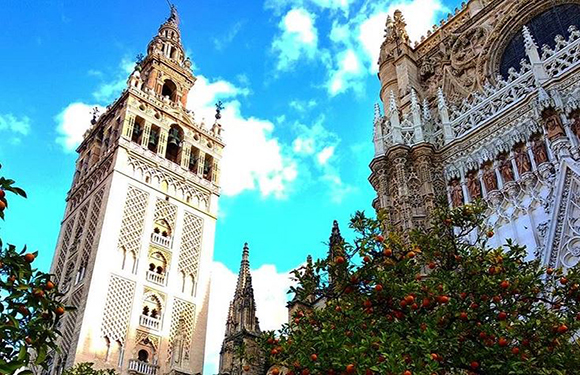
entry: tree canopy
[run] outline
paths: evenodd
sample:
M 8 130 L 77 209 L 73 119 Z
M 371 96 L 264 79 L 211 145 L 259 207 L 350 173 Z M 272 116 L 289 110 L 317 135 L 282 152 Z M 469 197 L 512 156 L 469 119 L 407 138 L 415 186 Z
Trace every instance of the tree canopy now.
M 488 242 L 495 234 L 484 225 L 485 204 L 479 202 L 452 209 L 442 205 L 434 213 L 434 220 L 430 229 L 403 233 L 385 230 L 381 213 L 377 219 L 369 218 L 360 212 L 355 214 L 350 225 L 358 234 L 353 244 L 339 243 L 328 258 L 294 271 L 298 284 L 292 290 L 297 301 L 304 301 L 281 331 L 265 333 L 262 344 L 273 367 L 270 374 L 404 374 L 574 374 L 580 367 L 580 347 L 575 338 L 579 328 L 580 275 L 578 267 L 567 270 L 544 268 L 538 259 L 529 260 L 525 248 L 509 241 L 499 248 L 490 246 Z

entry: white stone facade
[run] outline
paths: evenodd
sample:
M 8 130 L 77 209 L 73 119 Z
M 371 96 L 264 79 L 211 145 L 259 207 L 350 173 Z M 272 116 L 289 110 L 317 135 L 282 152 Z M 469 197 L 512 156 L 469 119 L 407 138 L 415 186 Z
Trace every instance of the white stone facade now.
M 508 237 L 527 247 L 530 257 L 540 257 L 546 265 L 571 267 L 580 259 L 580 228 L 577 224 L 580 162 L 580 34 L 577 24 L 566 25 L 565 35 L 553 35 L 551 43 L 539 47 L 529 26 L 544 13 L 580 9 L 579 1 L 488 1 L 472 0 L 459 9 L 418 44 L 411 47 L 406 37 L 405 24 L 400 12 L 387 22 L 387 36 L 381 50 L 379 76 L 383 85 L 381 92 L 386 115 L 376 105 L 374 131 L 375 157 L 371 164 L 372 173 L 370 180 L 378 195 L 373 206 L 388 210 L 390 224 L 407 230 L 425 225 L 438 196 L 446 196 L 451 205 L 464 204 L 480 197 L 489 203 L 488 223 L 496 232 L 491 245 L 502 245 Z M 518 69 L 511 67 L 506 76 L 499 75 L 505 47 L 521 36 L 521 50 L 525 52 Z M 398 41 L 401 46 L 398 51 L 393 46 Z

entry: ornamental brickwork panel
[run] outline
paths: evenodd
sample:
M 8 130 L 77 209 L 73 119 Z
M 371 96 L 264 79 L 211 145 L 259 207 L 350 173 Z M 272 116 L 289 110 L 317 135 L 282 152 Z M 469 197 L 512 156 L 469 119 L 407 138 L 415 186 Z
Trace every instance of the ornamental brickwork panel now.
M 110 342 L 118 341 L 123 344 L 127 333 L 134 295 L 135 289 L 135 282 L 125 279 L 115 275 L 111 275 L 107 296 L 105 304 L 101 329 L 102 335 L 108 338 Z
M 201 248 L 202 233 L 204 220 L 190 213 L 186 212 L 184 216 L 183 234 L 182 235 L 178 267 L 178 271 L 183 273 L 185 275 L 190 275 L 195 278 L 197 275 L 199 263 L 199 259 Z
M 123 247 L 128 252 L 133 252 L 138 255 L 141 244 L 141 241 L 144 228 L 144 223 L 149 195 L 148 193 L 132 186 L 129 186 L 127 193 L 119 237 L 119 248 Z
M 165 220 L 172 230 L 176 229 L 175 228 L 177 212 L 177 206 L 166 201 L 167 200 L 157 198 L 155 206 L 154 221 Z
M 74 225 L 75 218 L 73 215 L 67 222 L 65 226 L 63 237 L 58 257 L 56 264 L 57 264 L 55 270 L 54 270 L 58 280 L 62 274 L 63 269 L 66 258 L 66 250 L 72 234 L 73 225 Z
M 174 301 L 171 319 L 170 330 L 170 335 L 169 356 L 170 356 L 178 334 L 184 343 L 184 351 L 183 355 L 185 360 L 189 360 L 189 351 L 193 333 L 195 312 L 195 304 L 176 298 Z

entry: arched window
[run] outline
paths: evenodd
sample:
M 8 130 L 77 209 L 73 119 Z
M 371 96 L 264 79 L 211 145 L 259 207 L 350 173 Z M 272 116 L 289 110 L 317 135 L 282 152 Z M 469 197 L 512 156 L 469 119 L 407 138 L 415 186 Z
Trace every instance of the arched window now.
M 175 59 L 177 54 L 177 51 L 175 47 L 171 47 L 170 58 Z
M 537 16 L 530 21 L 526 25 L 535 39 L 537 45 L 541 47 L 545 44 L 551 47 L 555 46 L 554 40 L 557 35 L 561 35 L 567 38 L 569 35 L 568 29 L 571 25 L 580 26 L 580 4 L 564 4 L 553 7 L 547 11 Z M 509 69 L 512 67 L 519 71 L 520 69 L 520 60 L 527 59 L 522 32 L 519 31 L 508 44 L 503 53 L 500 65 L 500 74 L 507 78 Z
M 191 150 L 189 164 L 189 169 L 192 173 L 197 174 L 198 170 L 200 154 L 200 150 L 195 147 L 191 147 Z
M 137 116 L 134 123 L 133 130 L 131 138 L 132 141 L 139 144 L 141 143 L 142 135 L 145 123 L 144 119 L 140 117 Z
M 163 85 L 161 95 L 164 96 L 168 96 L 171 101 L 175 102 L 176 100 L 177 87 L 176 87 L 175 83 L 168 79 L 166 80 L 165 80 Z
M 175 163 L 180 163 L 182 148 L 183 133 L 182 129 L 178 126 L 174 124 L 169 130 L 168 134 L 168 138 L 166 150 L 166 158 L 171 161 Z
M 140 349 L 138 353 L 138 360 L 144 362 L 148 362 L 149 354 L 145 349 Z
M 127 262 L 127 253 L 124 247 L 120 247 L 122 248 L 119 248 L 119 255 L 121 266 L 121 270 L 124 270 Z
M 205 156 L 203 172 L 203 178 L 209 181 L 212 181 L 213 165 L 213 158 L 211 155 L 207 154 Z
M 108 337 L 104 337 L 106 349 L 105 357 L 105 361 L 108 361 L 111 353 L 111 343 Z
M 160 129 L 156 126 L 152 126 L 151 129 L 149 137 L 148 145 L 147 146 L 149 150 L 155 153 L 157 152 L 159 140 Z

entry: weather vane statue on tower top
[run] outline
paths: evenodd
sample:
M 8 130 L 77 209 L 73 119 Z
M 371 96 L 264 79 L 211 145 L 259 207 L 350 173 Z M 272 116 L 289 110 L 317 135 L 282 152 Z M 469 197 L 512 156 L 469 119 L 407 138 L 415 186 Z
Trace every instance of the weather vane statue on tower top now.
M 167 1 L 167 2 L 170 8 L 170 15 L 167 21 L 169 22 L 173 22 L 177 24 L 179 24 L 179 17 L 176 6 L 168 0 Z

